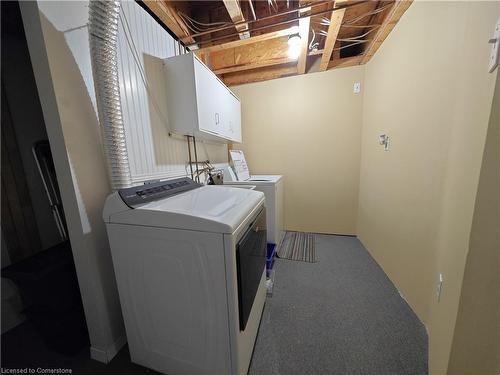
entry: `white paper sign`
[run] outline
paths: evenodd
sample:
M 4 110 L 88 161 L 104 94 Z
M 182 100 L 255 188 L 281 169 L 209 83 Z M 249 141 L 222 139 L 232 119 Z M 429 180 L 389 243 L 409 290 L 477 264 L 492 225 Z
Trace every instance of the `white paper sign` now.
M 239 150 L 230 150 L 231 161 L 237 178 L 240 181 L 247 181 L 250 177 L 248 166 L 245 159 L 243 151 Z

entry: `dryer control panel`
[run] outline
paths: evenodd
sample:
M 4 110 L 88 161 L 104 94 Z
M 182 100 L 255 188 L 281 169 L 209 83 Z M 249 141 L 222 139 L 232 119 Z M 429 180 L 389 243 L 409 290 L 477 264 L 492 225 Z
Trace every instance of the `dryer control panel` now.
M 180 178 L 152 183 L 118 190 L 118 193 L 127 206 L 134 208 L 143 204 L 162 199 L 187 191 L 195 189 L 204 185 L 198 183 L 187 177 L 183 178 Z

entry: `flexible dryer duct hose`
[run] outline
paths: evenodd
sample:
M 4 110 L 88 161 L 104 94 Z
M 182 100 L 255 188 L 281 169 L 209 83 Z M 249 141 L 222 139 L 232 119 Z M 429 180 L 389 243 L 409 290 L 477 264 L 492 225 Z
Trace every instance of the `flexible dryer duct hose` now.
M 91 57 L 98 112 L 104 141 L 104 148 L 107 159 L 110 180 L 113 190 L 124 188 L 132 185 L 123 121 L 120 94 L 118 72 L 118 58 L 117 54 L 118 42 L 118 26 L 120 7 L 119 1 L 99 0 L 91 0 L 89 4 L 89 37 Z

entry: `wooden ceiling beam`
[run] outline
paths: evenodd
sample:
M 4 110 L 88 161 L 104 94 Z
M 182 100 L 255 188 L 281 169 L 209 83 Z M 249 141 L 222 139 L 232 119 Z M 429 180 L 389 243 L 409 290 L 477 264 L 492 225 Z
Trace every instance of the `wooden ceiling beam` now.
M 277 66 L 249 71 L 247 72 L 239 72 L 222 75 L 222 79 L 226 85 L 231 86 L 269 80 L 297 74 L 297 69 L 295 65 L 290 66 L 284 65 L 282 66 Z
M 355 66 L 357 65 L 361 65 L 363 56 L 362 55 L 358 55 L 358 56 L 349 57 L 345 58 L 337 59 L 330 61 L 328 65 L 328 69 L 332 69 L 339 68 Z
M 308 52 L 308 46 L 309 42 L 308 40 L 309 36 L 310 24 L 310 17 L 305 18 L 301 18 L 299 21 L 299 32 L 301 37 L 300 54 L 298 60 L 297 66 L 297 70 L 298 74 L 304 74 L 306 71 L 306 67 Z
M 189 29 L 182 19 L 178 15 L 174 5 L 172 4 L 171 0 L 143 0 L 143 2 L 159 19 L 179 38 L 185 40 L 186 43 L 195 43 L 195 41 L 190 35 Z
M 268 60 L 258 61 L 246 64 L 237 65 L 225 68 L 218 69 L 213 71 L 217 75 L 230 73 L 243 71 L 260 68 L 279 65 L 295 62 L 297 60 L 286 57 L 277 58 Z
M 206 47 L 199 49 L 195 50 L 196 54 L 203 53 L 207 53 L 216 52 L 229 49 L 247 45 L 252 44 L 259 42 L 277 38 L 290 35 L 291 31 L 290 29 L 281 30 L 252 37 L 251 38 L 233 41 L 222 44 Z
M 310 28 L 310 17 L 299 19 L 299 31 L 301 39 L 300 50 L 300 54 L 298 58 L 297 66 L 297 70 L 298 74 L 304 74 L 306 71 L 308 51 L 309 36 Z M 306 14 L 311 12 L 312 7 L 311 6 L 304 8 L 299 11 L 299 16 L 302 16 Z M 301 8 L 309 3 L 309 0 L 299 0 L 299 7 Z
M 240 39 L 245 39 L 249 37 L 249 32 L 244 32 L 248 30 L 248 23 L 242 23 L 245 19 L 243 14 L 238 0 L 223 0 L 225 6 L 231 19 L 235 25 L 236 30 L 241 33 L 239 35 Z
M 239 71 L 239 66 L 257 65 L 261 62 L 277 61 L 284 61 L 288 56 L 288 45 L 287 43 L 288 37 L 283 37 L 256 43 L 242 47 L 238 47 L 228 50 L 216 52 L 210 54 L 211 68 L 214 71 L 231 68 L 237 66 Z M 291 60 L 295 62 L 297 60 Z
M 325 42 L 325 46 L 323 52 L 319 69 L 319 71 L 323 71 L 327 70 L 330 60 L 340 28 L 345 13 L 345 9 L 333 10 L 330 19 L 330 24 L 328 30 L 328 34 Z
M 366 48 L 363 54 L 362 64 L 367 63 L 376 52 L 380 46 L 392 30 L 401 17 L 404 13 L 410 6 L 412 4 L 412 0 L 397 0 L 390 9 L 382 24 L 371 41 Z

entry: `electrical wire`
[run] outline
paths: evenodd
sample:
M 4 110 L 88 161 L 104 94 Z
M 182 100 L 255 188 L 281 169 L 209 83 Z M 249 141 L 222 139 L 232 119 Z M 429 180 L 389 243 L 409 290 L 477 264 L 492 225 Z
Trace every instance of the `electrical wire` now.
M 315 42 L 315 40 L 316 34 L 314 29 L 312 28 L 311 28 L 313 36 L 312 34 L 312 37 L 311 42 L 309 44 L 309 50 L 317 50 L 319 47 L 319 42 Z
M 209 30 L 213 27 L 219 27 L 223 26 L 224 27 L 229 26 L 233 24 L 232 22 L 216 22 L 206 23 L 198 21 L 186 14 L 182 12 L 177 12 L 180 17 L 185 23 L 188 28 L 195 33 L 202 32 Z
M 361 29 L 369 28 L 374 28 L 382 26 L 380 24 L 364 25 L 353 25 L 343 24 L 339 27 L 350 28 L 363 28 Z
M 350 25 L 354 24 L 367 17 L 368 16 L 374 15 L 382 12 L 386 9 L 393 6 L 392 2 L 391 4 L 386 5 L 379 8 L 374 9 L 374 10 L 361 15 L 353 19 L 345 21 L 344 24 L 346 25 Z
M 369 41 L 367 40 L 363 40 L 365 41 L 359 41 L 343 46 L 335 48 L 332 50 L 335 51 L 340 50 L 351 47 L 355 45 L 361 44 Z
M 355 45 L 368 42 L 369 41 L 363 38 L 380 27 L 380 25 L 354 25 L 352 24 L 358 22 L 364 18 L 371 15 L 380 13 L 392 4 L 385 6 L 366 13 L 359 16 L 354 19 L 340 25 L 340 27 L 347 27 L 369 29 L 368 31 L 360 35 L 354 37 L 348 38 L 339 38 L 336 40 L 343 42 L 354 42 L 348 45 L 337 48 L 334 48 L 334 50 L 340 50 Z M 313 50 L 319 47 L 319 42 L 314 43 L 316 33 L 314 29 L 312 29 L 313 35 L 312 41 L 309 45 L 309 50 Z M 322 17 L 318 23 L 325 26 L 329 26 L 331 22 L 328 18 Z M 320 29 L 317 34 L 326 37 L 328 36 L 328 32 L 324 30 Z
M 185 19 L 181 16 L 180 16 L 187 28 L 191 31 L 196 33 L 197 32 L 203 31 L 206 29 L 200 28 L 192 23 L 192 21 L 188 19 Z
M 221 31 L 241 25 L 246 24 L 251 24 L 286 15 L 291 13 L 300 12 L 300 11 L 310 7 L 309 5 L 301 5 L 301 6 L 272 15 L 267 16 L 254 20 L 245 20 L 236 22 L 226 26 L 208 30 L 201 33 L 193 34 L 180 38 L 181 41 L 185 41 L 188 38 L 193 38 L 212 33 Z M 252 31 L 255 31 L 292 22 L 295 22 L 302 18 L 319 16 L 319 15 L 328 13 L 333 10 L 329 9 L 312 14 L 299 16 L 299 17 L 252 29 Z M 360 0 L 354 3 L 339 6 L 336 10 L 352 8 L 366 3 L 370 0 Z M 316 6 L 329 4 L 333 4 L 333 0 L 319 0 L 314 5 Z M 237 33 L 223 36 L 225 38 L 239 34 Z M 209 40 L 204 43 L 215 40 L 214 39 Z
M 205 23 L 197 20 L 182 12 L 177 13 L 184 18 L 191 20 L 192 22 L 201 26 L 208 26 L 208 27 L 212 26 L 221 25 L 225 25 L 232 24 L 232 22 L 225 22 L 219 21 L 221 22 L 215 22 Z
M 337 41 L 344 42 L 360 42 L 364 43 L 369 41 L 368 39 L 364 39 L 348 38 L 338 38 Z
M 326 18 L 327 17 L 322 17 L 319 23 L 321 25 L 329 26 L 331 23 L 330 19 Z
M 372 28 L 368 31 L 360 35 L 355 36 L 350 38 L 345 38 L 349 40 L 350 39 L 360 40 L 361 39 L 368 35 L 374 31 L 378 29 L 379 26 L 375 28 Z M 341 41 L 343 40 L 341 39 L 336 39 Z
M 267 0 L 268 4 L 268 8 L 270 15 L 271 13 L 271 7 L 275 13 L 277 13 L 279 9 L 278 5 L 277 4 L 276 0 Z

